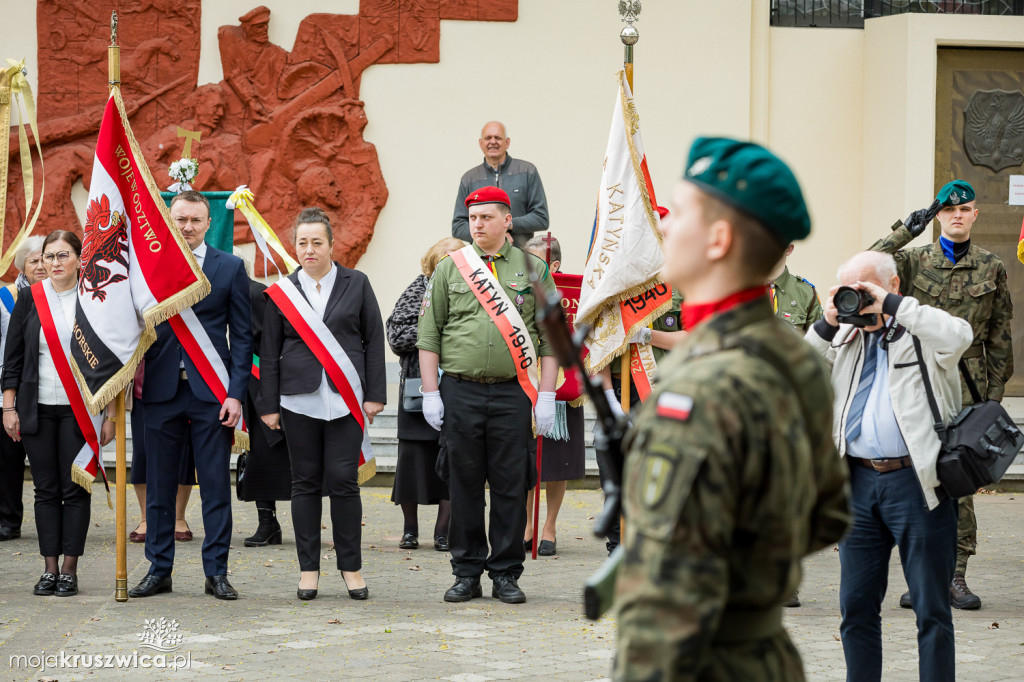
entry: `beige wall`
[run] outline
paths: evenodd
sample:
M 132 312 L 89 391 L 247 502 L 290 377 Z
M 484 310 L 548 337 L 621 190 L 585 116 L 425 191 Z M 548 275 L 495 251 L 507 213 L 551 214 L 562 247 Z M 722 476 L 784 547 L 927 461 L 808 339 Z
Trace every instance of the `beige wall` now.
M 1023 18 L 910 15 L 868 21 L 866 30 L 764 28 L 766 0 L 664 0 L 645 4 L 638 26 L 635 91 L 649 164 L 660 203 L 667 204 L 691 139 L 703 133 L 762 138 L 793 166 L 804 187 L 815 223 L 811 239 L 796 248 L 792 269 L 827 290 L 840 261 L 875 238 L 894 219 L 928 203 L 932 181 L 936 45 L 1021 46 L 1024 34 Z M 417 271 L 420 254 L 437 239 L 448 234 L 458 177 L 482 158 L 475 142 L 482 123 L 495 117 L 508 123 L 512 153 L 537 164 L 547 190 L 553 233 L 562 240 L 567 271 L 582 271 L 615 92 L 614 74 L 621 64 L 620 23 L 613 3 L 593 0 L 521 0 L 517 23 L 442 22 L 440 64 L 374 65 L 363 76 L 361 93 L 369 120 L 365 138 L 376 145 L 390 197 L 379 218 L 374 239 L 359 265 L 371 278 L 385 315 Z M 301 18 L 312 12 L 356 12 L 359 0 L 210 0 L 204 3 L 200 83 L 221 79 L 215 30 L 262 1 L 272 10 L 270 39 L 290 50 Z M 5 19 L 18 21 L 24 29 L 6 34 L 0 56 L 27 57 L 33 79 L 35 9 L 29 1 L 7 4 Z

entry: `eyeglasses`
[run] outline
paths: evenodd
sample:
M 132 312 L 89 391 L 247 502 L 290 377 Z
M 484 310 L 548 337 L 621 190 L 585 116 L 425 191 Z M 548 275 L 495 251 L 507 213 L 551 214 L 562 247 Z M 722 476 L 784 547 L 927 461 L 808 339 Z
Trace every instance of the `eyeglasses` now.
M 59 263 L 65 263 L 69 258 L 72 252 L 66 251 L 62 251 L 55 253 L 43 253 L 42 258 L 45 263 L 53 263 L 55 259 Z

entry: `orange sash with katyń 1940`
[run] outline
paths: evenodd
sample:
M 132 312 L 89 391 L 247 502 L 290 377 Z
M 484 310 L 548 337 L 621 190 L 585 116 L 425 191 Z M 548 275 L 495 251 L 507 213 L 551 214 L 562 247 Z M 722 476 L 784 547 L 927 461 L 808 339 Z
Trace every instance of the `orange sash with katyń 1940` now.
M 472 244 L 449 254 L 458 270 L 490 318 L 498 328 L 513 358 L 518 382 L 530 400 L 532 405 L 536 406 L 538 391 L 537 353 L 527 327 L 512 301 L 472 246 Z
M 69 358 L 72 336 L 71 330 L 66 321 L 57 294 L 50 280 L 46 279 L 32 285 L 30 290 L 38 313 L 45 340 L 62 386 L 68 398 L 75 420 L 85 439 L 85 443 L 73 461 L 71 477 L 75 483 L 90 491 L 98 469 L 102 472 L 110 506 L 109 488 L 107 484 L 105 471 L 100 464 L 100 453 L 99 436 L 103 418 L 102 413 L 95 416 L 89 414 L 81 389 L 72 371 Z
M 323 368 L 363 433 L 358 470 L 357 482 L 361 484 L 373 477 L 377 470 L 363 411 L 364 393 L 358 373 L 351 360 L 332 332 L 289 278 L 283 278 L 266 289 L 266 293 L 310 349 Z
M 672 290 L 666 283 L 660 283 L 640 294 L 620 301 L 620 312 L 623 328 L 626 332 L 628 338 L 648 315 L 652 311 L 672 301 Z M 657 365 L 651 344 L 629 344 L 630 360 L 630 373 L 641 401 L 645 401 L 651 392 L 653 377 Z

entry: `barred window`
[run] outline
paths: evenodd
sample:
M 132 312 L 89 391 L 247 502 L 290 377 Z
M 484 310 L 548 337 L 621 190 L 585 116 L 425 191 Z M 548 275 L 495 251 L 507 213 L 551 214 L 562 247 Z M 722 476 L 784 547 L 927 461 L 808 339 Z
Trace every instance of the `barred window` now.
M 863 28 L 865 19 L 907 13 L 999 15 L 1024 16 L 1024 0 L 772 0 L 771 25 L 789 27 L 814 27 Z

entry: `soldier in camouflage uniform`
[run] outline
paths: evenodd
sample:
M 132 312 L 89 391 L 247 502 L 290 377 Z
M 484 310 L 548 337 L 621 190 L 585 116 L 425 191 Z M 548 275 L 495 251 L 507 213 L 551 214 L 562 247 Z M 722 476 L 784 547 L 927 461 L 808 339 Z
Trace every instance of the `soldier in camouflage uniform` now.
M 790 244 L 787 248 L 784 256 L 769 280 L 769 293 L 776 316 L 788 322 L 804 334 L 814 323 L 822 317 L 822 309 L 818 295 L 813 284 L 804 278 L 790 273 L 786 261 L 793 251 L 794 245 Z
M 955 180 L 941 188 L 932 207 L 913 212 L 905 222 L 894 223 L 892 234 L 872 245 L 871 249 L 893 254 L 896 260 L 903 295 L 911 295 L 924 304 L 942 309 L 969 322 L 974 332 L 974 342 L 962 357 L 983 400 L 1002 400 L 1006 383 L 1013 374 L 1013 357 L 1011 333 L 1012 306 L 1005 267 L 998 257 L 970 242 L 970 233 L 978 214 L 973 187 L 964 180 Z M 976 553 L 977 527 L 973 496 L 959 499 L 958 541 L 957 556 L 953 582 L 950 589 L 953 607 L 964 609 L 980 609 L 981 599 L 968 588 L 965 579 L 968 557 Z M 926 229 L 933 213 L 940 223 L 941 235 L 937 241 L 920 247 L 903 248 Z M 961 381 L 963 406 L 971 405 L 973 401 L 965 382 Z M 900 606 L 911 607 L 909 592 L 900 598 Z
M 807 237 L 811 225 L 798 184 L 786 165 L 761 146 L 731 140 L 701 138 L 692 147 L 683 180 L 675 188 L 673 217 L 661 225 L 665 238 L 665 277 L 686 297 L 682 312 L 688 333 L 659 368 L 659 381 L 637 417 L 629 438 L 624 485 L 625 549 L 616 587 L 618 642 L 616 680 L 802 680 L 802 662 L 782 625 L 781 604 L 800 582 L 800 558 L 837 541 L 849 525 L 847 474 L 832 439 L 832 393 L 826 368 L 808 345 L 794 340 L 792 329 L 773 315 L 764 283 L 790 241 Z

